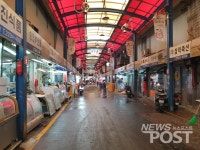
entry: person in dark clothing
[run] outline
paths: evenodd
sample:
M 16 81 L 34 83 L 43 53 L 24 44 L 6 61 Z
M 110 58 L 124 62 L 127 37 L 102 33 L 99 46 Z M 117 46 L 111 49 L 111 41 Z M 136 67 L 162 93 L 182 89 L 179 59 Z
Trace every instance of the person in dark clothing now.
M 130 97 L 128 98 L 134 97 L 134 94 L 133 94 L 130 86 L 128 85 L 127 84 L 125 88 L 127 97 Z
M 106 83 L 104 79 L 102 85 L 103 93 L 103 97 L 106 98 L 107 96 L 106 92 L 107 94 Z

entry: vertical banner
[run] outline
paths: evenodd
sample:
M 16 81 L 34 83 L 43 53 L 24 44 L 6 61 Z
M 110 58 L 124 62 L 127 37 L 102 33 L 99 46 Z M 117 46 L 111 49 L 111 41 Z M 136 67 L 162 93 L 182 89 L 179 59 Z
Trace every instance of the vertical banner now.
M 166 25 L 166 15 L 164 14 L 155 14 L 154 17 L 154 27 L 155 37 L 156 39 L 161 41 L 165 41 L 166 28 L 165 23 Z
M 81 59 L 80 58 L 76 58 L 76 68 L 82 67 L 81 66 Z
M 128 56 L 133 56 L 133 48 L 134 42 L 132 41 L 127 41 L 126 44 L 126 51 Z
M 75 39 L 70 37 L 67 39 L 68 47 L 68 51 L 69 55 L 70 55 L 74 54 L 75 50 Z
M 111 57 L 110 60 L 110 65 L 114 70 L 114 57 Z

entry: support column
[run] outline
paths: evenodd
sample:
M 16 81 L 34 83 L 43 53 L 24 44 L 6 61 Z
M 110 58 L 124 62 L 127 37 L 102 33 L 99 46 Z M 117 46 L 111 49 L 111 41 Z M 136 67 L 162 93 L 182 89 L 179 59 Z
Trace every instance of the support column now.
M 114 70 L 115 72 L 117 61 L 116 56 L 116 52 L 114 52 Z M 115 83 L 116 81 L 116 73 L 115 75 Z
M 105 62 L 105 73 L 107 73 L 107 66 Z M 107 74 L 105 77 L 105 81 L 107 82 Z
M 167 74 L 168 78 L 168 102 L 170 111 L 174 111 L 174 101 L 173 97 L 174 93 L 174 76 L 173 78 L 174 72 L 173 65 L 170 61 L 169 56 L 170 58 L 170 53 L 169 48 L 173 46 L 173 12 L 172 14 L 173 6 L 173 0 L 168 0 L 168 15 L 167 19 L 168 17 L 167 24 L 167 62 L 168 76 Z
M 67 60 L 68 50 L 67 36 L 67 30 L 65 27 L 64 31 L 64 35 L 63 46 L 63 54 L 65 59 Z
M 17 119 L 18 131 L 19 138 L 20 140 L 24 140 L 26 138 L 27 130 L 27 106 L 26 85 L 27 87 L 26 83 L 27 75 L 26 66 L 24 63 L 24 57 L 26 54 L 26 0 L 20 0 L 22 1 L 16 0 L 15 3 L 15 5 L 16 13 L 22 16 L 23 20 L 23 48 L 18 45 L 16 48 L 16 60 L 20 59 L 23 63 L 23 74 L 21 75 L 16 75 L 16 98 L 18 102 L 19 111 L 19 115 Z
M 137 86 L 138 72 L 135 68 L 135 62 L 134 64 L 134 75 L 133 73 L 134 84 L 133 82 L 134 86 L 133 88 L 134 90 L 134 95 L 137 95 L 138 91 L 137 90 Z M 134 33 L 133 36 L 134 41 L 134 45 L 133 49 L 134 53 L 133 51 L 134 56 L 133 60 L 134 62 L 137 61 L 137 46 L 136 33 Z

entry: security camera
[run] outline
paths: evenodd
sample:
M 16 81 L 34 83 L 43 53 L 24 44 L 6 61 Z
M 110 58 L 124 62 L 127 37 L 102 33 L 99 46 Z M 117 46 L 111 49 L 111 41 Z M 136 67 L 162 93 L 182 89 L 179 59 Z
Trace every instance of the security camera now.
M 85 13 L 88 12 L 89 8 L 89 4 L 87 2 L 83 2 L 81 9 L 82 7 L 82 9 Z

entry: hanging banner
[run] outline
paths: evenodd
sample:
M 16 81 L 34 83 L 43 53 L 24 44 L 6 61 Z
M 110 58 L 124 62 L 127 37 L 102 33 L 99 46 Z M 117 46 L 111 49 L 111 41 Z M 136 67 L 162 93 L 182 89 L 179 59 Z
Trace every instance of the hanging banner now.
M 75 39 L 74 38 L 70 38 L 70 36 L 67 40 L 68 46 L 68 51 L 69 55 L 70 55 L 74 54 L 75 50 Z
M 111 57 L 110 60 L 110 65 L 113 69 L 114 67 L 114 57 Z
M 22 45 L 23 34 L 23 30 L 22 27 L 23 23 L 22 18 L 19 17 L 4 1 L 0 0 L 0 15 L 1 13 L 0 22 L 0 34 L 6 38 L 14 43 L 21 45 Z
M 165 19 L 166 21 L 166 15 L 164 14 L 155 14 L 154 17 L 154 27 L 155 37 L 156 39 L 161 41 L 165 41 L 165 35 L 166 31 L 165 27 L 166 29 L 165 23 L 166 25 L 165 21 L 166 23 Z
M 127 41 L 126 44 L 126 51 L 128 56 L 133 56 L 133 50 L 134 42 L 132 41 Z
M 77 68 L 81 67 L 81 59 L 80 58 L 76 58 L 76 66 Z

